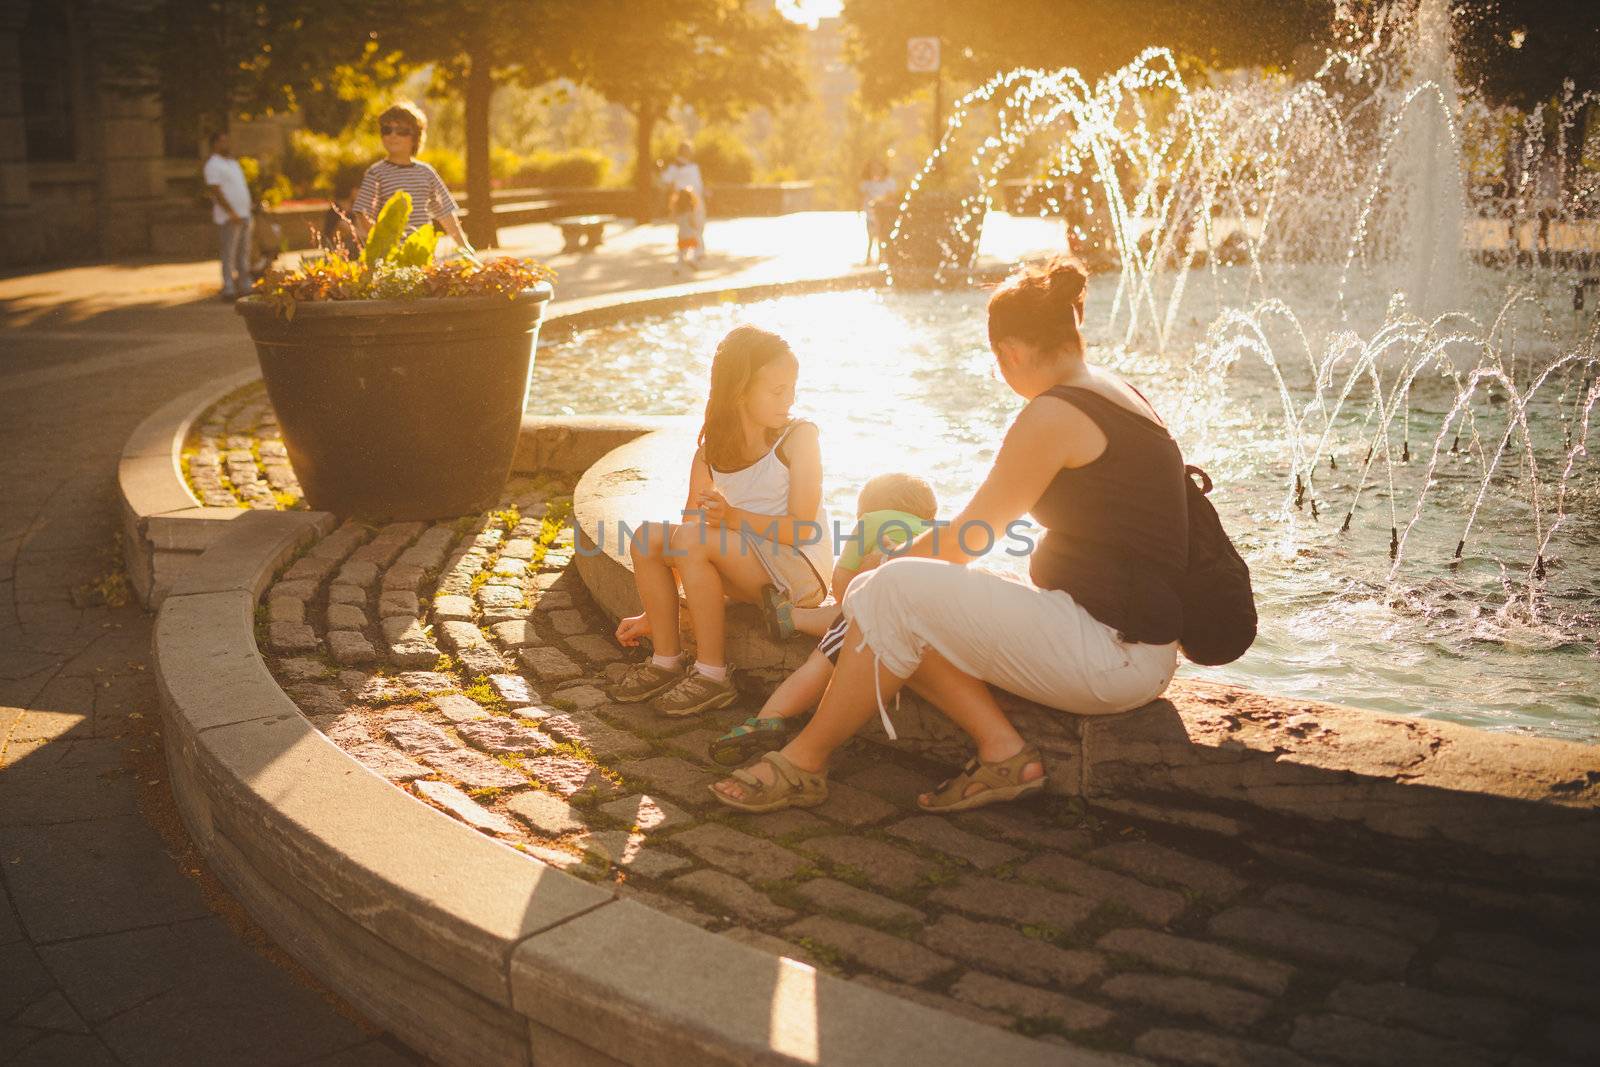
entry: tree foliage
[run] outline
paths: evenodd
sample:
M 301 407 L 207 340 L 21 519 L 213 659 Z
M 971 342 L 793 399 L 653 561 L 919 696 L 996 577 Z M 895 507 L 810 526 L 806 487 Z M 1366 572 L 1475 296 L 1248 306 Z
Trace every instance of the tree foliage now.
M 383 11 L 376 38 L 385 48 L 393 48 L 414 66 L 431 65 L 440 86 L 464 99 L 467 158 L 467 231 L 476 245 L 489 246 L 496 242 L 491 205 L 490 105 L 496 87 L 507 83 L 534 84 L 548 79 L 571 64 L 572 49 L 568 0 L 390 0 L 375 5 Z
M 1465 79 L 1491 102 L 1529 110 L 1561 97 L 1569 80 L 1577 92 L 1600 89 L 1600 5 L 1591 0 L 1455 0 L 1452 13 Z
M 169 128 L 180 130 L 198 146 L 207 132 L 226 127 L 229 118 L 299 110 L 312 128 L 327 132 L 341 129 L 360 113 L 362 99 L 395 81 L 401 73 L 390 55 L 383 54 L 369 32 L 370 13 L 362 2 L 333 5 L 308 0 L 161 0 L 144 17 L 129 22 L 107 40 L 107 62 L 130 85 L 158 88 Z
M 636 180 L 642 188 L 648 188 L 651 136 L 657 124 L 675 104 L 688 104 L 702 117 L 713 120 L 733 118 L 754 107 L 779 105 L 799 98 L 805 90 L 800 65 L 801 28 L 772 10 L 738 0 L 673 0 L 669 3 L 639 3 L 634 0 L 596 0 L 573 4 L 572 20 L 582 23 L 582 35 L 574 44 L 572 76 L 632 113 L 636 121 Z
M 1061 0 L 1009 0 L 1001 17 L 988 5 L 927 2 L 923 0 L 846 0 L 842 14 L 851 33 L 851 52 L 862 78 L 863 94 L 870 103 L 881 105 L 904 99 L 928 84 L 929 76 L 906 71 L 907 39 L 932 35 L 942 40 L 943 76 L 956 82 L 977 83 L 1000 71 L 1024 65 L 1043 68 L 1074 67 L 1091 80 L 1120 67 L 1152 45 L 1170 46 L 1184 63 L 1211 66 L 1290 66 L 1297 48 L 1318 40 L 1330 24 L 1333 0 L 1133 0 L 1098 7 Z

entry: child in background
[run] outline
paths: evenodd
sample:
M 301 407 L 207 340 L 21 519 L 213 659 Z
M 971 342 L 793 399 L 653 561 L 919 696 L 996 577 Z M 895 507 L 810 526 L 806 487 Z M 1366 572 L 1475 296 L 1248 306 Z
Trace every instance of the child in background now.
M 461 250 L 469 254 L 473 251 L 459 223 L 458 206 L 438 174 L 429 164 L 416 159 L 425 138 L 426 118 L 422 111 L 412 104 L 402 102 L 391 106 L 379 116 L 378 122 L 385 158 L 372 164 L 361 179 L 352 206 L 353 219 L 360 241 L 365 241 L 381 210 L 395 192 L 404 191 L 411 195 L 412 209 L 404 230 L 406 235 L 432 222 L 443 228 Z
M 771 637 L 781 641 L 799 631 L 822 638 L 806 662 L 779 685 L 756 716 L 738 724 L 710 744 L 708 752 L 712 761 L 724 766 L 738 766 L 763 753 L 781 748 L 798 726 L 798 717 L 818 704 L 833 672 L 848 627 L 839 605 L 851 581 L 929 527 L 937 513 L 937 500 L 931 485 L 921 478 L 903 472 L 877 476 L 864 485 L 858 496 L 858 522 L 833 568 L 832 584 L 833 603 L 812 608 L 793 606 L 772 587 L 763 590 L 762 607 Z
M 860 186 L 860 192 L 867 233 L 867 252 L 864 262 L 869 264 L 877 261 L 883 245 L 892 229 L 897 204 L 894 195 L 897 189 L 896 183 L 889 176 L 887 165 L 880 161 L 872 161 L 866 168 Z
M 775 585 L 790 602 L 807 607 L 822 603 L 828 592 L 824 575 L 833 568 L 827 513 L 822 503 L 822 466 L 816 425 L 790 416 L 800 364 L 788 344 L 777 335 L 747 324 L 733 329 L 718 346 L 712 363 L 710 393 L 691 471 L 684 523 L 644 523 L 629 546 L 643 613 L 622 620 L 615 634 L 620 644 L 633 647 L 649 635 L 655 655 L 633 666 L 609 692 L 613 700 L 629 704 L 654 699 L 657 712 L 680 717 L 727 706 L 738 697 L 724 660 L 726 598 L 755 603 L 768 585 Z M 683 664 L 678 585 L 680 581 L 695 636 L 696 658 L 691 668 Z
M 693 188 L 686 185 L 674 190 L 669 203 L 669 213 L 677 225 L 677 273 L 686 273 L 698 266 L 703 256 L 703 247 L 701 239 L 701 216 L 699 199 Z

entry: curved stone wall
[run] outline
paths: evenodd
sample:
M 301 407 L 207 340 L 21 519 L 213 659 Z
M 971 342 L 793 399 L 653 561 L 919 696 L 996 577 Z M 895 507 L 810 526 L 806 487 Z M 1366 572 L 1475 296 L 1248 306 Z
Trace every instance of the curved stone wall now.
M 325 513 L 250 512 L 240 517 L 171 592 L 158 615 L 154 649 L 173 790 L 196 844 L 253 915 L 280 944 L 378 1023 L 441 1063 L 725 1063 L 966 1064 L 996 1057 L 1015 1063 L 1061 1063 L 1062 1051 L 819 973 L 809 966 L 717 936 L 510 849 L 412 798 L 338 749 L 309 723 L 271 677 L 255 642 L 259 595 L 301 548 L 333 528 Z M 1065 1062 L 1098 1063 L 1101 1057 L 1086 1052 Z

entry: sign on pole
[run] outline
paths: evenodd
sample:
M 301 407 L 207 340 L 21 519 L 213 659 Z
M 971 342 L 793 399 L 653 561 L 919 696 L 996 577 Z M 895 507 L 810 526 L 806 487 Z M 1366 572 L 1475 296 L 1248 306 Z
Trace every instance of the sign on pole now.
M 913 73 L 937 73 L 941 68 L 940 37 L 912 37 L 907 40 L 907 71 Z

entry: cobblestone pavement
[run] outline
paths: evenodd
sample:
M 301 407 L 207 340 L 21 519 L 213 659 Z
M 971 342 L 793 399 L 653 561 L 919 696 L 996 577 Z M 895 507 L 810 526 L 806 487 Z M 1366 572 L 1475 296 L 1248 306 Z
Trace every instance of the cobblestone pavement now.
M 1552 1064 L 1589 1062 L 1600 1041 L 1595 957 L 1564 939 L 1561 914 L 1540 915 L 1538 903 L 1476 894 L 1372 868 L 1341 868 L 1112 818 L 1055 797 L 947 818 L 918 814 L 912 799 L 939 771 L 910 756 L 858 742 L 835 763 L 830 800 L 819 808 L 751 818 L 717 808 L 706 789 L 717 776 L 705 746 L 749 706 L 685 721 L 609 701 L 602 690 L 625 659 L 574 570 L 565 486 L 529 480 L 512 485 L 507 510 L 455 523 L 340 527 L 291 564 L 270 588 L 258 626 L 277 678 L 315 724 L 340 747 L 418 798 L 542 861 L 616 888 L 693 924 L 968 1018 L 1053 1041 L 1119 1050 L 1141 1060 L 1182 1064 Z
M 195 424 L 180 455 L 181 468 L 191 493 L 207 506 L 278 510 L 305 509 L 301 488 L 290 462 L 264 383 L 258 381 L 242 387 L 215 403 Z

